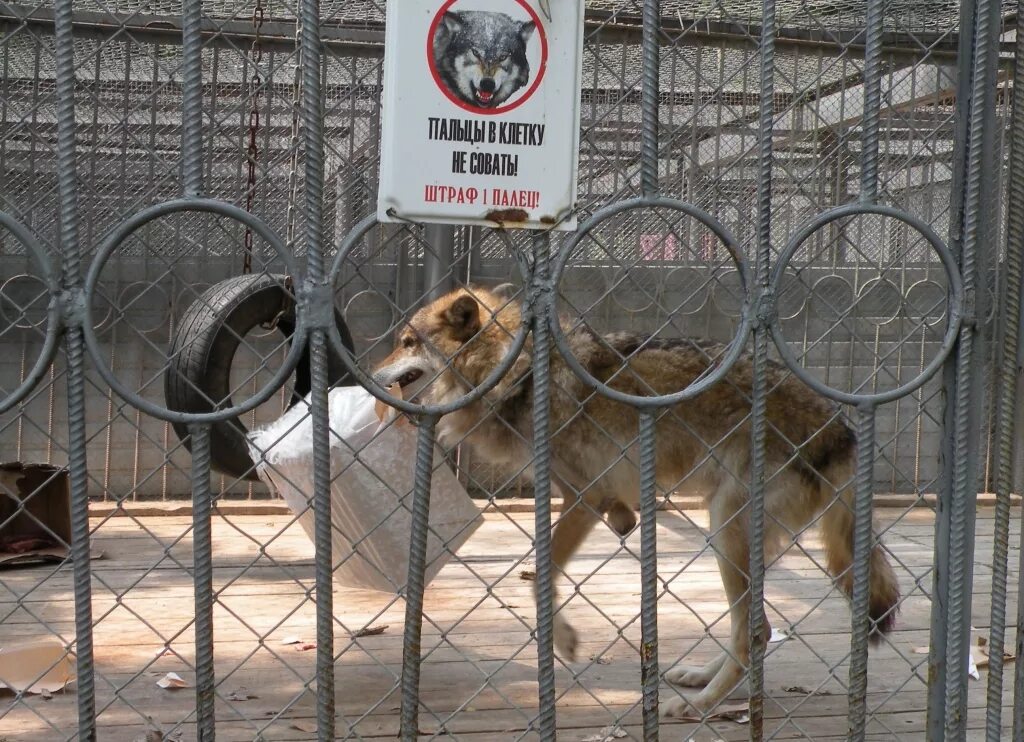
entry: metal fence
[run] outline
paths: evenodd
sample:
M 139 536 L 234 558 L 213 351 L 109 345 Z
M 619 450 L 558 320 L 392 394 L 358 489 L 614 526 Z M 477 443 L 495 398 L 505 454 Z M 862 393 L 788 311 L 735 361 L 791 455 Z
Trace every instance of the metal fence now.
M 658 607 L 677 599 L 657 573 L 656 514 L 669 495 L 654 478 L 657 421 L 744 362 L 751 364 L 750 468 L 735 471 L 750 499 L 740 516 L 751 545 L 744 592 L 749 611 L 750 739 L 778 737 L 783 726 L 766 710 L 764 620 L 767 514 L 768 364 L 776 362 L 841 408 L 857 435 L 850 646 L 827 674 L 845 673 L 850 738 L 863 739 L 879 709 L 909 687 L 927 690 L 926 738 L 963 740 L 968 730 L 967 672 L 975 564 L 991 562 L 990 658 L 985 736 L 1006 740 L 1002 647 L 1016 592 L 1008 589 L 1011 504 L 1022 470 L 1014 458 L 1024 130 L 1014 74 L 1022 58 L 1014 6 L 985 0 L 954 3 L 636 2 L 589 2 L 583 74 L 578 231 L 568 237 L 475 229 L 374 224 L 383 49 L 384 2 L 95 2 L 0 3 L 0 280 L 0 459 L 68 465 L 72 491 L 74 625 L 51 625 L 35 597 L 60 569 L 26 582 L 7 580 L 0 634 L 24 623 L 60 638 L 77 659 L 77 732 L 19 692 L 0 714 L 43 721 L 42 738 L 115 739 L 103 722 L 121 704 L 145 720 L 134 694 L 151 663 L 110 678 L 94 667 L 95 589 L 131 603 L 132 587 L 109 587 L 90 565 L 90 538 L 108 521 L 89 522 L 89 501 L 192 500 L 195 711 L 173 723 L 213 740 L 215 704 L 227 703 L 252 738 L 270 738 L 266 723 L 227 698 L 215 649 L 212 508 L 219 499 L 266 497 L 263 485 L 210 471 L 210 424 L 242 415 L 249 428 L 274 419 L 288 406 L 299 349 L 310 348 L 315 449 L 315 560 L 307 597 L 315 597 L 316 665 L 302 683 L 316 698 L 317 739 L 361 738 L 372 734 L 336 713 L 335 660 L 360 642 L 334 636 L 345 607 L 332 599 L 328 355 L 337 354 L 353 372 L 366 371 L 390 351 L 393 330 L 428 297 L 463 284 L 504 284 L 528 316 L 532 357 L 532 473 L 495 465 L 467 448 L 448 452 L 460 477 L 493 513 L 500 498 L 526 492 L 535 502 L 535 707 L 512 738 L 556 737 L 555 578 L 551 557 L 551 469 L 559 432 L 549 428 L 550 369 L 573 369 L 595 394 L 633 409 L 638 426 L 629 445 L 640 492 L 641 609 L 636 640 L 643 691 L 612 723 L 640 708 L 643 727 L 629 736 L 658 739 Z M 270 329 L 246 335 L 231 370 L 232 398 L 211 413 L 189 415 L 165 409 L 162 380 L 180 318 L 208 286 L 247 271 L 292 277 L 298 324 L 291 347 Z M 868 577 L 873 495 L 901 493 L 896 524 L 917 505 L 934 506 L 934 567 L 915 573 L 897 562 L 914 598 L 931 602 L 927 657 L 896 646 L 905 674 L 878 706 L 868 704 Z M 627 397 L 574 367 L 558 312 L 600 331 L 702 337 L 727 344 L 710 381 L 671 395 Z M 446 408 L 410 408 L 419 420 L 409 584 L 399 590 L 406 609 L 404 655 L 388 669 L 401 693 L 401 737 L 417 739 L 424 592 L 423 569 L 434 431 Z M 975 495 L 995 492 L 991 555 L 975 549 Z M 354 358 L 345 352 L 323 306 L 334 301 L 356 341 Z M 1017 672 L 1012 734 L 1024 740 L 1024 678 Z M 189 427 L 188 450 L 173 432 L 174 423 Z M 139 569 L 138 582 L 152 575 L 160 562 Z M 265 650 L 267 632 L 260 629 L 252 642 Z

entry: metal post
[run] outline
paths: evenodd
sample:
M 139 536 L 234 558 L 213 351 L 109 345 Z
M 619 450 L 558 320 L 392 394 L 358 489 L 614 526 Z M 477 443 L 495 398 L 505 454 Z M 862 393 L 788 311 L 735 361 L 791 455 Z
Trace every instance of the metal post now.
M 657 614 L 658 592 L 656 532 L 657 501 L 656 482 L 656 414 L 644 412 L 639 418 L 641 546 L 641 675 L 644 742 L 657 742 L 659 737 L 658 692 L 660 673 L 658 662 L 658 631 Z M 659 191 L 659 158 L 660 58 L 659 36 L 661 17 L 659 0 L 643 0 L 642 13 L 641 143 L 641 189 L 644 196 L 657 196 Z
M 192 442 L 193 558 L 196 670 L 197 737 L 200 742 L 212 742 L 215 738 L 215 695 L 211 517 L 212 511 L 212 496 L 210 488 L 210 428 L 205 425 L 191 425 L 190 430 Z M 202 82 L 201 0 L 186 0 L 183 5 L 182 23 L 183 85 L 182 116 L 182 174 L 183 192 L 186 197 L 201 197 L 203 189 Z
M 872 547 L 872 511 L 876 409 L 872 402 L 859 407 L 856 430 L 858 448 L 854 488 L 854 535 L 851 606 L 851 657 L 849 674 L 848 738 L 855 742 L 864 740 L 867 720 L 867 658 L 870 623 L 869 617 L 870 559 Z M 843 507 L 841 502 L 835 507 Z
M 965 118 L 959 166 L 963 168 L 959 183 L 962 190 L 953 190 L 956 203 L 954 224 L 962 228 L 953 234 L 961 243 L 960 263 L 964 295 L 964 323 L 956 351 L 954 392 L 945 420 L 953 425 L 945 453 L 951 462 L 951 485 L 945 489 L 940 530 L 947 532 L 945 563 L 938 563 L 939 588 L 945 591 L 945 622 L 932 629 L 948 633 L 945 637 L 941 728 L 932 700 L 929 705 L 929 729 L 936 738 L 959 740 L 966 738 L 966 666 L 970 632 L 975 503 L 977 489 L 978 447 L 975 443 L 980 435 L 983 382 L 979 359 L 983 359 L 983 336 L 975 330 L 978 319 L 985 316 L 985 292 L 978 287 L 984 272 L 984 246 L 989 222 L 988 179 L 983 176 L 991 162 L 994 125 L 994 77 L 998 53 L 999 5 L 991 0 L 974 1 L 974 22 L 970 36 L 970 55 L 962 58 L 972 60 L 966 97 L 961 98 L 958 113 Z M 933 663 L 938 654 L 933 641 Z
M 323 323 L 333 321 L 333 295 L 325 282 L 323 209 L 324 187 L 324 151 L 321 66 L 322 58 L 319 0 L 301 0 L 299 10 L 301 67 L 302 71 L 302 122 L 304 137 L 305 238 L 307 254 L 307 289 L 316 307 L 310 307 L 318 317 L 310 332 L 311 382 L 310 402 L 313 434 L 313 486 L 317 650 L 316 660 L 318 741 L 327 742 L 335 739 L 335 707 L 333 609 L 333 555 L 331 533 L 331 473 L 328 404 L 328 384 L 327 335 Z
M 657 742 L 659 735 L 658 696 L 659 683 L 657 605 L 658 597 L 657 550 L 656 528 L 657 524 L 656 451 L 656 412 L 644 412 L 639 418 L 640 476 L 641 580 L 641 662 L 643 728 L 645 742 Z
M 767 377 L 769 325 L 773 309 L 769 294 L 771 250 L 773 132 L 774 126 L 775 28 L 775 0 L 764 0 L 762 10 L 759 129 L 758 173 L 757 240 L 755 259 L 755 276 L 757 296 L 761 303 L 754 331 L 754 345 L 751 420 L 751 453 L 749 530 L 750 540 L 748 573 L 750 594 L 749 615 L 749 658 L 748 681 L 750 701 L 750 740 L 759 740 L 763 738 L 765 630 L 763 606 L 765 566 L 764 543 L 766 455 L 765 448 L 767 405 Z
M 851 602 L 851 656 L 849 673 L 848 739 L 858 742 L 864 740 L 867 723 L 867 679 L 869 620 L 870 559 L 872 548 L 872 510 L 876 409 L 870 402 L 858 408 L 857 427 L 858 450 L 854 489 L 854 537 Z M 865 26 L 864 114 L 862 132 L 860 204 L 873 204 L 877 202 L 877 193 L 881 96 L 881 70 L 880 59 L 883 25 L 883 0 L 871 0 L 867 8 Z
M 403 642 L 403 664 L 401 680 L 400 738 L 404 742 L 416 742 L 419 736 L 418 719 L 422 618 L 425 567 L 429 517 L 430 496 L 437 415 L 424 415 L 419 422 L 416 452 L 408 571 L 405 594 L 406 606 Z
M 534 261 L 531 290 L 534 317 L 532 370 L 533 376 L 533 418 L 535 525 L 536 636 L 538 664 L 538 692 L 539 714 L 536 724 L 541 742 L 550 742 L 556 739 L 556 720 L 554 686 L 553 611 L 553 582 L 551 558 L 551 485 L 550 472 L 551 450 L 549 410 L 550 392 L 550 363 L 551 341 L 549 323 L 553 298 L 549 272 L 549 239 L 547 233 L 535 232 L 532 239 L 532 250 Z
M 951 519 L 953 469 L 956 455 L 954 444 L 955 410 L 951 392 L 947 392 L 943 421 L 944 438 L 941 450 L 943 467 L 938 486 L 934 543 L 934 561 L 928 677 L 927 734 L 928 739 L 942 739 L 945 722 L 948 632 Z M 977 0 L 964 0 L 961 5 L 958 57 L 962 61 L 957 90 L 957 108 L 955 120 L 955 164 L 951 186 L 950 245 L 955 251 L 960 245 L 964 214 L 963 194 L 968 136 L 970 82 L 970 67 L 973 60 L 972 48 L 975 25 L 974 9 Z M 944 390 L 955 390 L 957 379 L 955 353 L 947 359 L 943 369 L 942 386 Z
M 997 434 L 995 472 L 996 505 L 993 530 L 994 534 L 989 666 L 987 694 L 986 737 L 989 742 L 999 742 L 1002 738 L 1001 720 L 1004 669 L 1003 652 L 1005 643 L 1010 511 L 1010 499 L 1015 451 L 1019 449 L 1014 417 L 1018 402 L 1017 390 L 1020 346 L 1019 342 L 1021 301 L 1022 257 L 1024 250 L 1024 34 L 1024 3 L 1018 2 L 1016 25 L 1016 44 L 1009 181 L 1009 200 L 1007 212 L 1007 239 L 1004 282 L 1001 361 L 999 370 L 996 418 Z M 1014 698 L 1014 739 L 1024 733 L 1018 721 L 1024 701 L 1024 670 L 1018 670 Z M 1023 625 L 1018 621 L 1018 636 Z
M 644 195 L 654 195 L 658 192 L 659 136 L 659 93 L 660 51 L 658 37 L 661 21 L 660 0 L 644 0 L 642 11 L 642 63 L 641 94 L 641 189 Z
M 453 269 L 455 250 L 455 226 L 430 224 L 424 228 L 424 238 L 428 248 L 424 252 L 424 289 L 422 293 L 430 300 L 436 299 L 452 290 L 456 284 Z
M 213 613 L 212 534 L 211 530 L 212 496 L 210 485 L 210 428 L 206 425 L 191 425 L 190 430 L 192 441 L 192 467 L 191 471 L 193 515 L 193 569 L 195 616 L 197 737 L 200 742 L 212 742 L 215 738 L 215 691 Z
M 58 186 L 60 206 L 60 246 L 62 261 L 62 300 L 66 324 L 68 431 L 68 459 L 70 486 L 72 531 L 71 548 L 74 576 L 78 725 L 79 742 L 96 742 L 95 674 L 93 652 L 93 627 L 92 622 L 88 472 L 86 455 L 87 445 L 85 414 L 85 348 L 78 301 L 83 301 L 77 193 L 77 172 L 75 138 L 75 79 L 74 40 L 72 30 L 73 0 L 58 0 L 55 6 L 55 19 Z

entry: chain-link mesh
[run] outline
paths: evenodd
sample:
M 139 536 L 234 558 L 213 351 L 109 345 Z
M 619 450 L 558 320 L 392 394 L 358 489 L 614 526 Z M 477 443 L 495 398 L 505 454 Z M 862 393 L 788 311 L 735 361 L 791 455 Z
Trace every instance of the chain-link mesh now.
M 51 549 L 46 566 L 0 568 L 1 739 L 261 739 L 575 739 L 1003 739 L 1024 734 L 1006 617 L 1015 615 L 1018 459 L 1015 443 L 1020 231 L 1014 206 L 1020 173 L 1013 2 L 588 2 L 583 56 L 577 234 L 565 235 L 375 223 L 385 2 L 71 0 L 0 5 L 0 461 L 51 466 L 41 480 L 0 471 L 0 553 Z M 431 383 L 478 393 L 463 410 L 418 410 L 406 492 L 371 466 L 372 441 L 342 452 L 331 387 L 378 368 L 419 308 L 456 288 L 488 307 L 481 332 L 512 354 L 486 385 L 457 350 Z M 289 411 L 314 452 L 303 508 L 267 488 L 254 466 L 275 468 L 277 440 L 253 452 L 243 436 Z M 451 467 L 484 516 L 473 535 L 442 536 L 428 495 L 441 467 Z M 388 499 L 364 532 L 350 532 L 331 492 L 358 474 Z M 377 559 L 374 546 L 397 517 L 408 519 L 409 576 L 397 579 Z M 27 683 L 4 657 L 33 641 L 50 653 Z M 356 567 L 389 585 L 386 593 L 330 582 Z M 814 454 L 848 433 L 851 444 L 835 469 Z M 897 595 L 880 612 L 878 580 L 890 568 Z M 697 368 L 690 377 L 656 375 L 683 362 Z M 55 682 L 71 659 L 75 680 Z M 969 680 L 969 654 L 984 679 Z M 429 582 L 430 559 L 446 564 Z

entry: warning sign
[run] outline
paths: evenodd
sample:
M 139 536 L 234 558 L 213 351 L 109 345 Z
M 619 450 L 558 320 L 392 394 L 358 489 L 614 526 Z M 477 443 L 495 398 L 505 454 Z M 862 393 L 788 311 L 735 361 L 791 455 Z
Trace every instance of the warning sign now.
M 414 221 L 530 228 L 573 229 L 578 157 L 579 99 L 583 17 L 583 2 L 550 2 L 550 18 L 542 11 L 539 0 L 404 0 L 387 4 L 387 13 L 380 187 L 378 197 L 378 218 L 382 221 Z

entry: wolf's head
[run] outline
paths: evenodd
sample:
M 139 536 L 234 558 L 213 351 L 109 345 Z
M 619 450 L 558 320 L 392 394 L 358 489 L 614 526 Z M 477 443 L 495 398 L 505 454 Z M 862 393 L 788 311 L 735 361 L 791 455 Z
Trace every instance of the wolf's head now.
M 498 107 L 529 81 L 530 69 L 526 54 L 526 45 L 537 27 L 532 20 L 520 22 L 503 13 L 476 11 L 447 11 L 442 18 L 432 42 L 435 63 L 442 80 L 452 93 L 468 104 L 484 109 Z
M 517 303 L 484 289 L 469 288 L 453 291 L 419 310 L 396 334 L 396 342 L 394 351 L 377 366 L 372 378 L 381 386 L 388 387 L 397 382 L 401 387 L 403 398 L 427 404 L 442 404 L 460 397 L 486 379 L 508 353 L 522 320 Z

